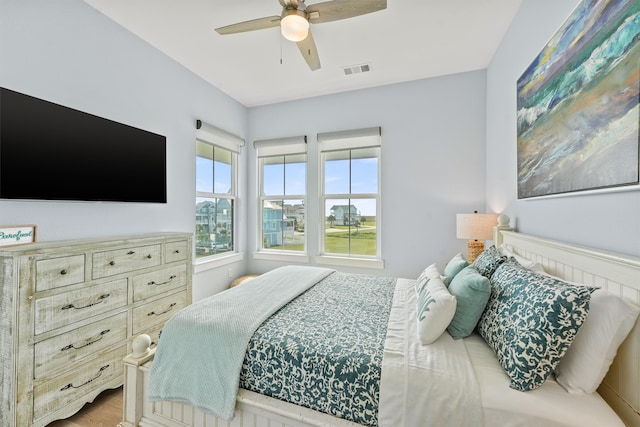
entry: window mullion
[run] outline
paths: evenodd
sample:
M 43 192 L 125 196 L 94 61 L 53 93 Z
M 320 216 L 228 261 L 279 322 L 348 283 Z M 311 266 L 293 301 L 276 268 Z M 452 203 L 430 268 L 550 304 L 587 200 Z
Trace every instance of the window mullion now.
M 280 200 L 282 208 L 282 213 L 280 221 L 281 221 L 280 229 L 281 239 L 281 250 L 285 250 L 285 214 L 284 199 L 281 198 Z
M 351 226 L 351 197 L 349 197 L 348 200 L 347 208 L 348 222 L 348 255 L 352 255 Z
M 282 195 L 285 195 L 286 193 L 286 169 L 287 171 L 286 165 L 287 155 L 283 156 L 283 182 Z
M 348 212 L 348 254 L 352 256 L 352 249 L 351 218 L 351 213 L 352 179 L 352 150 L 349 150 L 349 197 L 347 206 Z
M 217 147 L 213 146 L 213 150 L 212 169 L 212 178 L 211 187 L 213 191 L 214 194 L 215 192 L 216 170 L 216 148 Z

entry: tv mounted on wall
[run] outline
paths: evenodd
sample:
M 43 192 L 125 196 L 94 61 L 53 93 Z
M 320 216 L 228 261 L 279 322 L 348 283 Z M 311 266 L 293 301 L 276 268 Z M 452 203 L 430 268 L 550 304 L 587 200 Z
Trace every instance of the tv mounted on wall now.
M 0 87 L 0 199 L 52 200 L 166 203 L 166 137 Z

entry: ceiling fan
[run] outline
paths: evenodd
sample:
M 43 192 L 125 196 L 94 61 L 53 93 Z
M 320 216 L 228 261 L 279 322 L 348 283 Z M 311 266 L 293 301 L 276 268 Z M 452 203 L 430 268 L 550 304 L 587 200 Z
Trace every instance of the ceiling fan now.
M 296 42 L 300 51 L 312 71 L 320 68 L 320 62 L 316 46 L 309 28 L 310 24 L 322 23 L 345 19 L 386 9 L 387 0 L 333 0 L 306 6 L 303 0 L 278 0 L 283 8 L 280 16 L 276 15 L 242 22 L 215 29 L 219 34 L 224 35 L 270 28 L 280 26 L 282 34 L 286 39 Z

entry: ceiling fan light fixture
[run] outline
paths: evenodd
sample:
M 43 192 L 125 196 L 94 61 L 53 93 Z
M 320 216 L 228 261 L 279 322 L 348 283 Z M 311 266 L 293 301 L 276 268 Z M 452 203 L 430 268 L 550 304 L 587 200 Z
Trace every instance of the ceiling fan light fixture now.
M 306 18 L 304 11 L 294 10 L 285 10 L 281 19 L 281 33 L 285 39 L 295 42 L 303 41 L 308 36 L 309 28 L 309 22 Z

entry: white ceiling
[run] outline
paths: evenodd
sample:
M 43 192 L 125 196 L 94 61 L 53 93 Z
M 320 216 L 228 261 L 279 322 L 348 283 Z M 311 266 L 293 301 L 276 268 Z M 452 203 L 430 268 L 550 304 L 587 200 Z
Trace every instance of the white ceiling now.
M 486 68 L 523 0 L 389 0 L 386 10 L 344 20 L 312 25 L 311 28 L 320 57 L 321 69 L 311 72 L 295 44 L 282 38 L 278 27 L 259 31 L 221 36 L 213 29 L 238 22 L 280 14 L 282 8 L 277 0 L 183 0 L 84 0 L 89 4 L 239 102 L 248 107 L 382 85 Z M 345 75 L 342 68 L 367 63 L 371 65 L 371 72 Z M 308 0 L 307 6 L 319 1 Z

